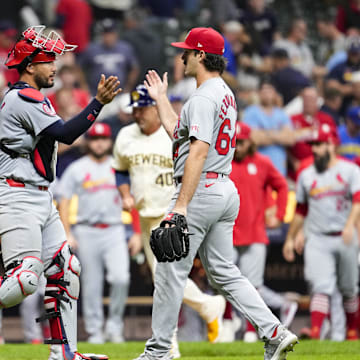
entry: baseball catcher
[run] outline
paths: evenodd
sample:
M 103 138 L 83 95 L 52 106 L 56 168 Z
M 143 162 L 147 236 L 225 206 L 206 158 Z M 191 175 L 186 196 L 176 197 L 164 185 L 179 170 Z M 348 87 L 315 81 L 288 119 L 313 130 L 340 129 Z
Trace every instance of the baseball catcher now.
M 158 262 L 173 262 L 174 260 L 178 261 L 182 258 L 185 258 L 189 252 L 189 235 L 187 223 L 185 216 L 177 213 L 169 213 L 164 220 L 160 223 L 160 227 L 153 230 L 151 234 L 150 243 L 151 247 Z
M 79 294 L 79 279 L 81 268 L 78 259 L 71 253 L 59 215 L 52 201 L 52 194 L 47 189 L 55 177 L 57 146 L 58 141 L 71 144 L 91 126 L 104 105 L 110 102 L 121 91 L 116 76 L 101 76 L 95 97 L 82 112 L 65 122 L 56 113 L 50 101 L 39 90 L 53 86 L 56 72 L 55 57 L 75 49 L 77 45 L 68 45 L 55 31 L 45 32 L 45 26 L 33 26 L 24 31 L 21 38 L 9 53 L 6 66 L 17 70 L 21 80 L 10 86 L 1 104 L 0 111 L 0 232 L 3 262 L 5 267 L 5 275 L 0 278 L 0 308 L 7 308 L 17 304 L 36 291 L 40 276 L 44 271 L 47 281 L 44 303 L 46 312 L 44 318 L 50 321 L 51 338 L 45 342 L 51 344 L 49 360 L 108 359 L 105 355 L 83 354 L 77 353 L 77 301 Z

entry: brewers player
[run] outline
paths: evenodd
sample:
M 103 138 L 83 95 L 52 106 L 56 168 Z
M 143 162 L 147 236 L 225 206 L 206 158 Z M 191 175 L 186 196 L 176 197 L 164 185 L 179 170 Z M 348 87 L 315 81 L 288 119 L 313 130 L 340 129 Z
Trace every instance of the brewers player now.
M 125 209 L 130 211 L 135 205 L 139 212 L 142 235 L 142 240 L 147 260 L 153 274 L 155 270 L 154 256 L 149 244 L 150 233 L 153 228 L 157 227 L 165 215 L 168 206 L 175 190 L 173 178 L 173 163 L 171 151 L 171 141 L 167 135 L 165 130 L 161 124 L 154 100 L 149 95 L 144 85 L 138 85 L 130 95 L 132 109 L 136 123 L 125 127 L 120 132 L 115 142 L 113 167 L 116 171 L 117 181 Z M 203 293 L 192 280 L 188 279 L 186 284 L 183 301 L 199 313 L 207 324 L 209 341 L 216 342 L 220 332 L 221 319 L 225 306 L 225 299 L 221 296 L 211 296 Z M 174 343 L 172 350 L 175 354 L 177 347 Z
M 50 102 L 39 90 L 53 86 L 56 70 L 55 57 L 76 47 L 66 44 L 56 32 L 52 31 L 45 35 L 43 26 L 34 26 L 23 32 L 23 38 L 17 42 L 12 50 L 6 63 L 7 67 L 17 69 L 20 75 L 20 81 L 11 86 L 2 101 L 0 115 L 0 231 L 3 261 L 5 266 L 5 275 L 0 281 L 0 307 L 10 307 L 19 303 L 27 296 L 35 292 L 37 288 L 39 276 L 44 272 L 47 279 L 45 298 L 46 317 L 50 322 L 52 340 L 47 341 L 52 344 L 49 360 L 76 360 L 89 358 L 77 352 L 76 324 L 77 320 L 76 304 L 79 292 L 80 264 L 66 243 L 66 236 L 57 211 L 52 201 L 52 195 L 47 189 L 55 175 L 57 140 L 70 144 L 90 127 L 103 106 L 114 98 L 121 90 L 117 88 L 119 84 L 116 77 L 101 77 L 96 96 L 82 112 L 65 123 L 55 112 Z M 91 358 L 100 358 L 95 355 Z
M 358 306 L 357 288 L 358 274 L 358 243 L 355 228 L 355 223 L 360 213 L 360 169 L 354 164 L 336 157 L 335 149 L 336 135 L 333 129 L 324 123 L 315 134 L 311 141 L 314 158 L 314 164 L 302 171 L 297 182 L 297 205 L 295 217 L 291 223 L 283 249 L 284 258 L 288 261 L 294 261 L 294 249 L 298 254 L 302 253 L 302 243 L 295 243 L 296 235 L 303 225 L 306 241 L 304 249 L 304 266 L 305 276 L 311 286 L 311 301 L 310 305 L 311 319 L 311 337 L 316 339 L 320 338 L 320 332 L 324 319 L 329 315 L 329 298 L 334 292 L 337 285 L 343 296 L 343 302 L 347 323 L 347 339 L 357 339 L 356 322 L 356 314 Z
M 110 126 L 103 123 L 96 123 L 87 133 L 87 145 L 88 155 L 72 163 L 65 171 L 60 181 L 59 192 L 61 199 L 59 209 L 60 214 L 70 245 L 77 248 L 82 267 L 81 281 L 82 285 L 82 307 L 86 331 L 89 335 L 88 342 L 93 343 L 102 343 L 106 340 L 117 343 L 123 342 L 122 330 L 123 326 L 123 315 L 127 299 L 129 282 L 129 258 L 124 226 L 121 220 L 122 206 L 120 197 L 116 187 L 114 172 L 111 166 L 111 155 L 112 143 Z M 104 318 L 102 301 L 104 276 L 105 269 L 107 280 L 111 286 L 110 291 L 110 300 L 108 317 L 105 328 L 105 339 L 103 335 L 103 322 Z M 78 206 L 76 224 L 71 230 L 69 219 L 69 210 L 71 199 L 77 194 Z
M 170 353 L 171 337 L 176 326 L 184 288 L 196 254 L 198 252 L 211 283 L 217 289 L 258 328 L 259 334 L 265 341 L 265 360 L 284 359 L 287 351 L 291 350 L 297 341 L 297 337 L 280 324 L 279 320 L 269 310 L 255 289 L 232 262 L 233 249 L 232 236 L 234 222 L 239 208 L 239 198 L 235 187 L 229 177 L 235 144 L 235 124 L 237 116 L 235 97 L 220 76 L 225 68 L 225 62 L 222 56 L 224 49 L 224 38 L 212 28 L 194 28 L 188 34 L 184 42 L 171 44 L 184 49 L 182 57 L 185 65 L 185 75 L 195 77 L 197 84 L 197 89 L 185 104 L 179 117 L 175 114 L 166 95 L 167 87 L 167 73 L 161 79 L 155 71 L 149 71 L 145 83 L 150 95 L 156 102 L 162 123 L 169 136 L 173 139 L 174 176 L 177 187 L 169 208 L 168 220 L 181 214 L 186 216 L 190 234 L 190 251 L 186 257 L 174 262 L 161 262 L 156 266 L 154 301 L 152 319 L 153 336 L 146 344 L 145 352 L 136 359 L 140 360 L 173 359 Z

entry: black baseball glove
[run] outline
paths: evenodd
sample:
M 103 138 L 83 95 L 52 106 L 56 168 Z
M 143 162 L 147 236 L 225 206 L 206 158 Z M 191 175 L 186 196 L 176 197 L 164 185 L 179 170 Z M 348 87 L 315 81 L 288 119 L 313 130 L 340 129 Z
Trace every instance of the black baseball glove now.
M 177 213 L 169 213 L 166 217 L 160 224 L 160 226 L 152 231 L 150 239 L 150 245 L 155 256 L 158 262 L 172 262 L 175 260 L 179 261 L 181 258 L 185 258 L 189 252 L 189 235 L 186 218 L 182 215 Z M 165 228 L 167 223 L 170 227 Z

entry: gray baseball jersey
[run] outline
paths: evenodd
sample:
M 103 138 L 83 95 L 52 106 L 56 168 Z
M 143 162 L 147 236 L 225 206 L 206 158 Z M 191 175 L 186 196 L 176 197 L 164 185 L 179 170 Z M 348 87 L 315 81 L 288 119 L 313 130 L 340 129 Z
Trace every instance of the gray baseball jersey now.
M 267 307 L 253 286 L 241 273 L 233 261 L 233 225 L 239 209 L 239 198 L 235 186 L 226 174 L 230 174 L 235 144 L 235 124 L 237 117 L 235 98 L 231 91 L 219 76 L 208 80 L 199 87 L 184 106 L 174 134 L 174 156 L 175 178 L 183 175 L 185 162 L 188 158 L 191 136 L 210 145 L 208 154 L 198 186 L 187 208 L 187 223 L 191 234 L 189 255 L 180 261 L 169 263 L 158 263 L 155 272 L 155 288 L 152 321 L 153 337 L 147 342 L 145 352 L 157 357 L 161 357 L 170 350 L 172 336 L 176 326 L 187 277 L 192 267 L 194 258 L 198 251 L 211 284 L 217 289 L 240 311 L 245 314 L 250 321 L 258 327 L 260 337 L 270 338 L 279 322 Z M 181 190 L 182 183 L 179 183 L 169 207 L 171 211 Z
M 217 77 L 206 81 L 197 89 L 183 107 L 181 113 L 174 135 L 173 150 L 175 178 L 183 175 L 185 162 L 189 153 L 190 139 L 192 137 L 210 144 L 208 155 L 203 168 L 203 172 L 215 172 L 228 175 L 231 171 L 231 161 L 233 157 L 235 145 L 235 122 L 237 118 L 237 111 L 235 99 L 229 88 L 221 78 Z
M 313 165 L 304 170 L 300 175 L 297 185 L 296 195 L 298 203 L 308 203 L 308 213 L 305 222 L 305 227 L 306 233 L 319 234 L 324 234 L 334 232 L 340 232 L 344 227 L 351 210 L 352 202 L 352 196 L 360 191 L 360 169 L 354 164 L 344 160 L 339 159 L 335 165 L 322 173 L 318 173 Z
M 7 154 L 0 150 L 0 178 L 11 178 L 35 185 L 48 186 L 49 182 L 39 175 L 36 171 L 30 159 L 29 155 L 34 149 L 40 138 L 41 131 L 60 119 L 48 99 L 43 102 L 37 102 L 25 100 L 18 94 L 20 89 L 15 89 L 8 92 L 3 99 L 0 112 L 0 141 L 9 149 L 24 155 L 24 157 L 12 158 Z M 56 149 L 57 143 L 55 143 L 55 147 L 53 154 L 52 168 L 55 175 L 56 153 Z
M 83 223 L 92 224 L 101 223 L 113 225 L 121 223 L 122 204 L 121 199 L 116 187 L 114 172 L 111 166 L 112 160 L 110 156 L 107 160 L 101 163 L 97 163 L 87 156 L 85 156 L 80 159 L 72 163 L 65 171 L 61 179 L 58 191 L 60 196 L 70 199 L 75 193 L 78 197 L 78 202 L 77 223 Z

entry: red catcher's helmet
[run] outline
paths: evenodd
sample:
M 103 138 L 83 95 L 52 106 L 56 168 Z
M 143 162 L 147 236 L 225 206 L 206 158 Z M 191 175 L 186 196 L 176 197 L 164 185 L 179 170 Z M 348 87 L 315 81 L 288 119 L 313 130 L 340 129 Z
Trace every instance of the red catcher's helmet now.
M 70 45 L 65 43 L 58 33 L 52 30 L 46 35 L 43 33 L 46 26 L 40 25 L 30 27 L 22 33 L 22 39 L 18 41 L 10 52 L 7 60 L 5 64 L 8 68 L 12 68 L 25 69 L 29 63 L 40 63 L 51 62 L 55 60 L 57 55 L 61 55 L 67 51 L 73 51 L 78 45 Z

